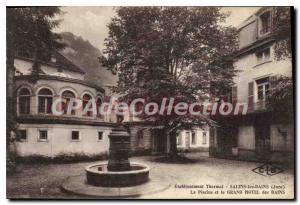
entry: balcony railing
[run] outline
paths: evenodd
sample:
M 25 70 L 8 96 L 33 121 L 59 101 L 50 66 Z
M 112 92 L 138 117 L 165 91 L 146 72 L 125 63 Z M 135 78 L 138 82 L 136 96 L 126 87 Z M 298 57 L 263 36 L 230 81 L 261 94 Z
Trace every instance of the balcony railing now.
M 250 104 L 248 104 L 248 109 L 247 113 L 251 113 L 258 112 L 268 111 L 269 107 L 268 106 L 268 101 L 264 100 L 266 101 L 260 101 Z

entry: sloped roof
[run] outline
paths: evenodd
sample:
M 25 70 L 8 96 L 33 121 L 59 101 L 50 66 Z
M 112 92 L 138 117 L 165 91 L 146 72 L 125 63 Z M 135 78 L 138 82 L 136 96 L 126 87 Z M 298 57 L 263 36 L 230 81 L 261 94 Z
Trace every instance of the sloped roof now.
M 239 25 L 237 27 L 238 30 L 246 26 L 250 23 L 254 21 L 257 17 L 259 15 L 264 12 L 264 11 L 269 9 L 274 7 L 263 6 L 265 7 L 261 7 L 257 9 L 254 13 L 247 18 Z
M 49 61 L 44 61 L 38 60 L 39 63 L 51 66 L 64 70 L 66 70 L 83 74 L 85 74 L 85 71 L 77 65 L 76 65 L 70 60 L 58 51 L 54 51 L 52 54 L 52 55 L 56 60 L 55 62 Z M 32 58 L 25 57 L 17 55 L 16 57 L 24 60 L 34 62 L 34 59 Z
M 56 61 L 55 63 L 51 62 L 49 63 L 55 64 L 56 67 L 59 67 L 65 70 L 69 70 L 75 72 L 81 73 L 84 74 L 85 72 L 84 70 L 79 67 L 79 66 L 74 64 L 74 63 L 62 54 L 60 52 L 56 51 L 53 54 L 56 59 Z
M 257 11 L 256 11 L 242 22 L 242 23 L 237 26 L 237 28 L 238 30 L 244 27 L 249 24 L 249 23 L 254 21 L 256 19 L 256 15 L 263 10 L 264 10 L 268 7 L 261 7 L 263 8 L 258 8 Z

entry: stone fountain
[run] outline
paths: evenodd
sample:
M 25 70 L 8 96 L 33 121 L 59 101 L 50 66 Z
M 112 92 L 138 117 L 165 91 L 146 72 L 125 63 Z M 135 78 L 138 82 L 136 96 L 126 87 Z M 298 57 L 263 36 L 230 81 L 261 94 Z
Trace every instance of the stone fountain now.
M 86 167 L 86 171 L 87 183 L 95 186 L 112 187 L 122 187 L 139 185 L 147 182 L 149 178 L 149 168 L 147 165 L 139 163 L 134 163 L 130 164 L 128 157 L 129 157 L 130 147 L 130 136 L 124 127 L 118 127 L 120 128 L 113 129 L 109 136 L 110 143 L 109 152 L 109 158 L 108 163 L 101 163 L 90 165 Z
M 130 163 L 129 159 L 130 145 L 130 136 L 125 128 L 119 124 L 119 126 L 113 130 L 108 136 L 110 141 L 109 150 L 109 157 L 108 162 L 101 162 L 87 166 L 85 169 L 85 175 L 73 176 L 66 179 L 61 186 L 64 191 L 82 196 L 107 198 L 124 197 L 131 197 L 154 193 L 163 191 L 171 186 L 170 179 L 166 176 L 154 175 L 150 177 L 149 174 L 149 168 L 146 164 L 134 162 Z

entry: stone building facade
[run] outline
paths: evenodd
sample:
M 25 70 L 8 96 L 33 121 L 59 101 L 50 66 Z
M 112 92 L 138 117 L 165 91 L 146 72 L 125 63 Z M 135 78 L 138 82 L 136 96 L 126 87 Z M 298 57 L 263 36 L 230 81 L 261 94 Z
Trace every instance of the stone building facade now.
M 39 75 L 34 79 L 32 75 L 33 60 L 20 57 L 15 57 L 16 77 L 15 75 L 16 101 L 16 106 L 18 127 L 21 139 L 15 144 L 18 156 L 25 156 L 40 155 L 50 157 L 54 157 L 60 155 L 70 155 L 75 153 L 85 155 L 97 155 L 107 153 L 109 144 L 107 136 L 115 125 L 114 120 L 111 116 L 93 115 L 90 112 L 83 116 L 82 112 L 83 108 L 74 110 L 69 114 L 65 113 L 59 116 L 53 114 L 51 108 L 52 104 L 56 99 L 61 98 L 69 99 L 74 98 L 83 100 L 94 99 L 99 106 L 102 103 L 105 96 L 104 89 L 96 85 L 84 81 L 84 72 L 63 56 L 57 53 L 55 57 L 53 57 L 51 63 L 39 62 L 40 70 Z M 67 105 L 61 105 L 61 109 L 67 109 Z
M 211 132 L 211 143 L 213 155 L 233 157 L 249 160 L 259 160 L 284 161 L 292 158 L 294 151 L 294 126 L 293 122 L 279 123 L 274 121 L 272 113 L 268 107 L 267 97 L 273 85 L 272 82 L 279 76 L 292 77 L 292 62 L 290 58 L 282 60 L 276 60 L 274 54 L 274 47 L 276 42 L 272 37 L 272 22 L 273 8 L 266 7 L 259 10 L 243 22 L 238 28 L 239 34 L 239 50 L 234 58 L 234 68 L 240 71 L 234 79 L 235 85 L 232 89 L 231 102 L 237 102 L 248 103 L 248 110 L 247 115 L 243 116 L 220 117 L 218 120 L 220 127 Z
M 39 68 L 39 74 L 33 77 L 33 64 L 36 62 L 31 59 L 22 57 L 16 57 L 14 64 L 16 69 L 15 78 L 15 90 L 17 119 L 20 138 L 14 145 L 17 155 L 24 157 L 29 156 L 41 156 L 52 157 L 74 155 L 92 156 L 97 155 L 107 154 L 109 149 L 109 140 L 108 136 L 112 129 L 117 126 L 117 115 L 113 112 L 106 115 L 87 113 L 83 115 L 84 102 L 94 98 L 97 108 L 106 100 L 110 97 L 105 94 L 105 90 L 101 87 L 85 81 L 85 72 L 58 52 L 52 57 L 50 62 L 38 62 Z M 131 135 L 131 147 L 132 153 L 139 154 L 163 154 L 169 152 L 169 139 L 161 132 L 161 128 L 141 121 L 133 117 L 129 117 L 125 115 L 124 122 L 128 129 Z M 205 134 L 196 127 L 194 132 L 193 130 L 187 131 L 182 131 L 177 140 L 179 150 L 195 150 L 199 151 L 208 150 L 209 134 Z M 58 116 L 53 114 L 51 108 L 53 102 L 58 99 L 65 99 L 68 103 L 72 98 L 83 100 L 83 107 L 72 111 L 71 113 L 67 114 L 68 106 L 63 103 L 58 104 L 58 110 L 65 112 Z M 206 143 L 202 143 L 203 139 Z
M 131 148 L 134 153 L 148 153 L 155 154 L 168 153 L 170 150 L 170 139 L 164 134 L 163 126 L 156 125 L 160 123 L 153 124 L 143 121 L 137 117 L 132 115 L 127 111 L 124 116 L 124 123 L 128 125 L 131 135 Z M 209 125 L 203 125 L 200 127 L 195 127 L 189 130 L 182 130 L 177 134 L 177 138 L 176 140 L 177 144 L 177 148 L 179 152 L 191 152 L 195 151 L 208 152 L 209 150 L 210 134 Z

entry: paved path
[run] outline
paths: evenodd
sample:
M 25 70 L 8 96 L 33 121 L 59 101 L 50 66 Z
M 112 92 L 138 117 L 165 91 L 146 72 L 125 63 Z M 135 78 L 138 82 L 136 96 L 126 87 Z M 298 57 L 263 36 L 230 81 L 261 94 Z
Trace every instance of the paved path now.
M 255 196 L 262 198 L 292 198 L 294 185 L 293 172 L 291 168 L 283 170 L 283 172 L 273 176 L 262 176 L 250 171 L 262 164 L 259 163 L 210 158 L 199 153 L 187 154 L 193 161 L 182 163 L 164 163 L 157 160 L 158 156 L 133 157 L 131 161 L 147 163 L 150 167 L 150 177 L 158 178 L 161 180 L 171 180 L 172 186 L 163 192 L 149 195 L 140 196 L 140 198 L 228 198 L 232 197 L 237 198 L 252 198 Z M 83 163 L 61 164 L 49 164 L 19 165 L 15 175 L 7 177 L 7 196 L 15 198 L 80 198 L 80 197 L 67 194 L 60 190 L 60 185 L 64 179 L 69 176 L 75 176 L 84 174 L 84 167 L 95 162 L 85 162 Z M 260 195 L 253 195 L 257 189 L 252 188 L 260 185 L 270 192 L 269 194 L 262 194 L 262 189 L 259 188 Z M 185 186 L 190 186 L 195 184 L 197 188 L 182 188 Z M 247 194 L 245 191 L 244 185 L 251 185 L 253 187 L 247 187 Z M 219 194 L 216 196 L 212 192 L 218 190 Z M 221 196 L 220 191 L 226 192 Z M 271 185 L 277 187 L 272 190 Z

